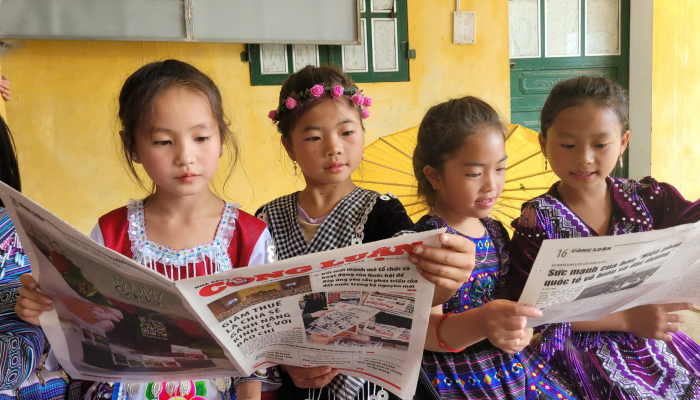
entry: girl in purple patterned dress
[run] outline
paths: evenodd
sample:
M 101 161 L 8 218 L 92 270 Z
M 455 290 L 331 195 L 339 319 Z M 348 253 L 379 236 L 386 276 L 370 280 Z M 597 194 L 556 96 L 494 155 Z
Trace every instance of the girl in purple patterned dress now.
M 616 83 L 606 79 L 581 76 L 560 83 L 554 87 L 542 110 L 540 145 L 554 172 L 560 179 L 547 193 L 524 204 L 521 218 L 512 222 L 516 232 L 509 249 L 512 263 L 511 278 L 505 291 L 511 299 L 518 296 L 543 240 L 551 239 L 624 234 L 665 228 L 700 220 L 700 202 L 688 202 L 671 186 L 648 177 L 640 181 L 609 177 L 619 159 L 620 164 L 630 136 L 628 121 L 628 98 L 624 90 Z M 640 306 L 608 315 L 600 320 L 541 326 L 541 337 L 536 337 L 532 345 L 538 345 L 542 355 L 561 370 L 569 374 L 578 385 L 582 395 L 589 399 L 695 399 L 699 397 L 700 347 L 679 330 L 677 323 L 683 321 L 683 317 L 670 312 L 692 308 L 692 304 L 679 303 L 673 304 Z
M 465 97 L 436 105 L 428 111 L 419 128 L 418 141 L 413 157 L 414 173 L 417 177 L 419 194 L 431 209 L 416 225 L 417 231 L 447 227 L 447 232 L 469 238 L 476 246 L 476 263 L 471 275 L 453 297 L 432 309 L 426 345 L 422 366 L 441 399 L 540 399 L 565 400 L 578 398 L 570 384 L 527 345 L 531 336 L 525 328 L 526 318 L 542 315 L 535 308 L 510 301 L 495 299 L 496 292 L 508 274 L 508 256 L 504 250 L 509 238 L 504 226 L 498 221 L 488 217 L 505 184 L 506 155 L 504 141 L 504 128 L 496 111 L 485 102 L 474 97 Z

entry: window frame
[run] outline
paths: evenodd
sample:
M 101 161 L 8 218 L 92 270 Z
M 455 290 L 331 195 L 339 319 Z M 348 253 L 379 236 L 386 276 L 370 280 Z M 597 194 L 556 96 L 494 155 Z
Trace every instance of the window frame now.
M 398 82 L 410 80 L 409 61 L 409 50 L 407 12 L 407 0 L 394 0 L 394 12 L 372 11 L 373 0 L 361 0 L 365 10 L 361 14 L 361 20 L 365 20 L 366 31 L 366 40 L 364 44 L 366 53 L 367 72 L 346 72 L 356 82 L 360 83 L 383 82 Z M 396 21 L 397 61 L 398 71 L 374 71 L 373 40 L 373 20 L 385 20 L 392 17 Z M 281 85 L 294 70 L 293 61 L 293 44 L 287 44 L 287 53 L 288 73 L 282 74 L 262 74 L 261 48 L 259 44 L 248 44 L 247 49 L 249 61 L 251 86 L 270 85 Z M 330 64 L 343 69 L 344 65 L 343 45 L 318 45 L 318 59 L 320 65 Z

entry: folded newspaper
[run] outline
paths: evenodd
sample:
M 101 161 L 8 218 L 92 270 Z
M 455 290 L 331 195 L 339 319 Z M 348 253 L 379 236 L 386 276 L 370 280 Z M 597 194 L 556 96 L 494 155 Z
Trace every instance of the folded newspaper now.
M 544 241 L 535 261 L 519 302 L 536 306 L 544 312 L 542 318 L 528 318 L 528 327 L 551 323 L 597 320 L 611 313 L 641 305 L 683 302 L 700 303 L 700 222 L 654 231 L 612 236 L 548 240 Z
M 421 277 L 407 258 L 414 244 L 421 243 L 437 246 L 439 231 L 427 232 L 305 256 L 265 265 L 234 269 L 220 274 L 174 281 L 96 243 L 36 203 L 5 185 L 0 183 L 0 195 L 10 214 L 31 263 L 32 272 L 42 291 L 54 299 L 54 310 L 40 316 L 41 325 L 61 366 L 75 379 L 138 382 L 247 376 L 258 370 L 278 364 L 310 367 L 328 365 L 338 368 L 344 373 L 369 380 L 405 399 L 412 398 L 417 384 L 434 286 Z

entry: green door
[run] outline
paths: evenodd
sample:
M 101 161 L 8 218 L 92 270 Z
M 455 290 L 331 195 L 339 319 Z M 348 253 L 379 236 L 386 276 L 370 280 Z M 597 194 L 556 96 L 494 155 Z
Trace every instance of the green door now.
M 540 129 L 539 118 L 541 109 L 552 87 L 562 80 L 581 75 L 601 76 L 618 81 L 624 88 L 628 88 L 629 76 L 629 0 L 509 0 L 510 57 L 511 61 L 510 82 L 511 104 L 511 121 L 537 131 Z M 616 175 L 627 176 L 627 165 L 623 171 L 615 171 Z

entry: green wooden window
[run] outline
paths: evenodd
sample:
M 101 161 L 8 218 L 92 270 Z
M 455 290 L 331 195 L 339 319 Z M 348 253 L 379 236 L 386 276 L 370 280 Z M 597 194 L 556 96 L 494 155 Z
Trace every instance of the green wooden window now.
M 360 28 L 362 40 L 362 45 L 318 45 L 298 44 L 294 45 L 272 44 L 248 44 L 248 53 L 252 85 L 281 85 L 290 74 L 310 64 L 318 66 L 330 63 L 337 66 L 347 73 L 357 82 L 396 82 L 409 80 L 409 55 L 407 13 L 407 0 L 361 0 L 361 15 Z

